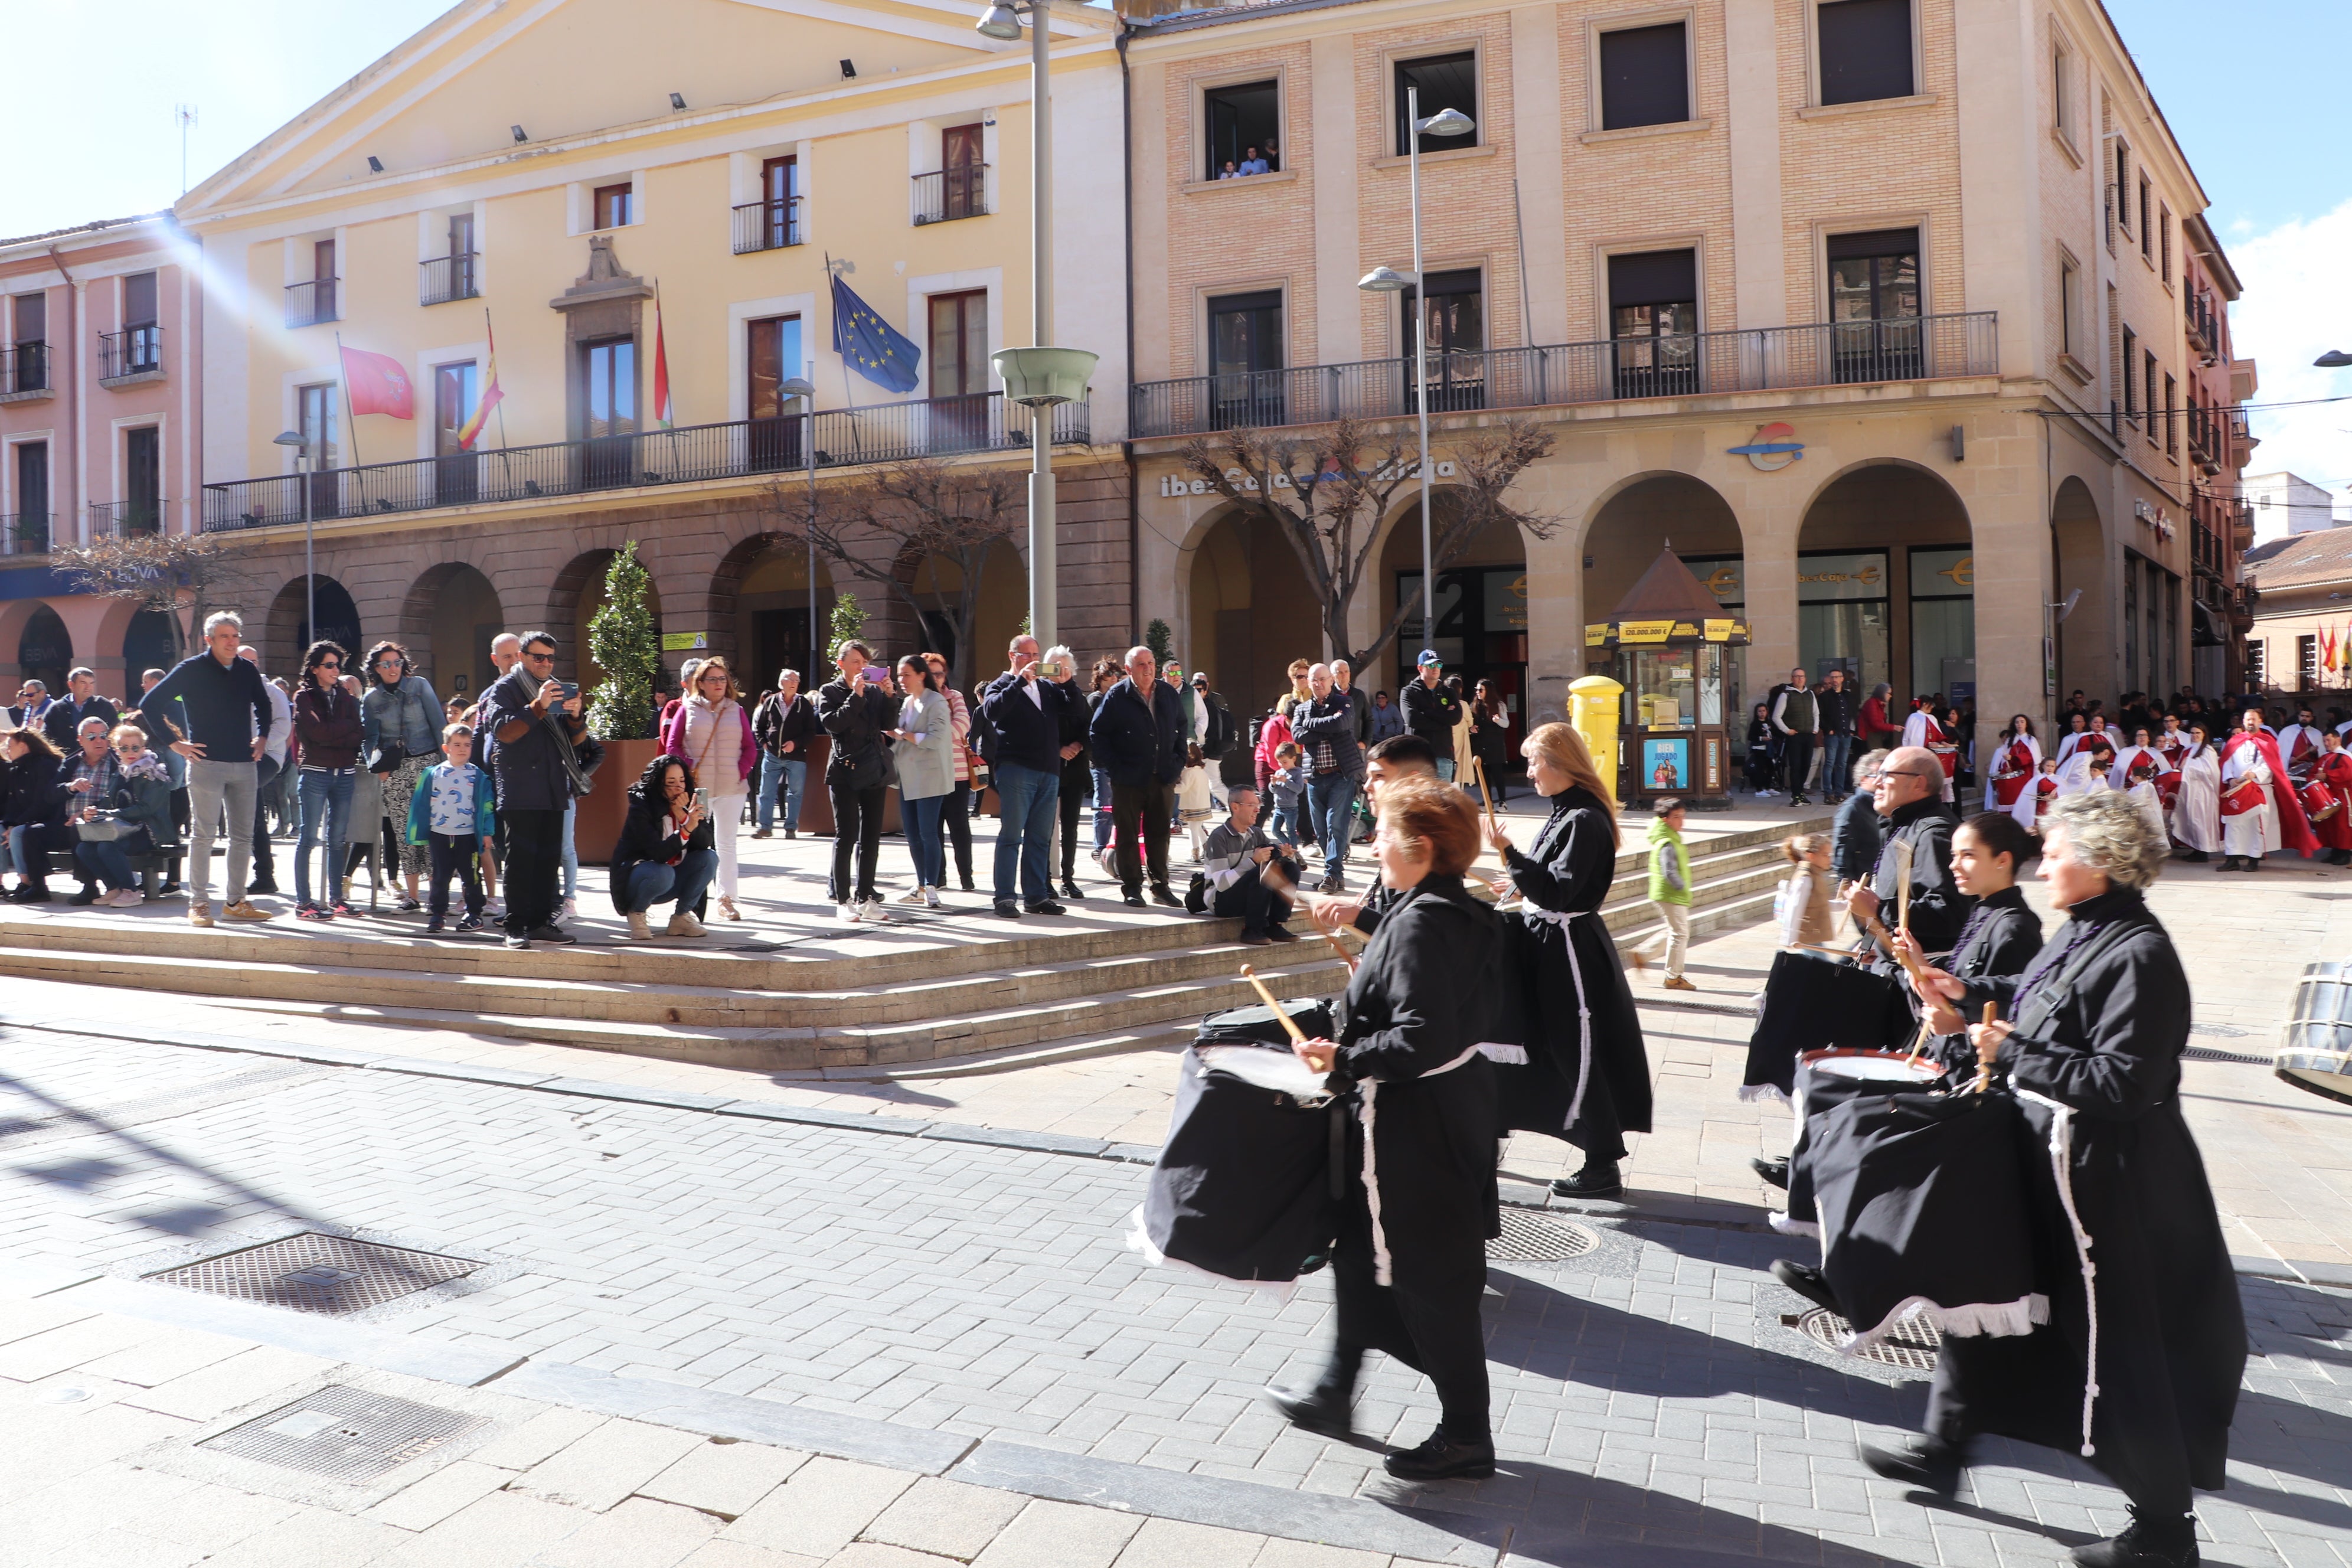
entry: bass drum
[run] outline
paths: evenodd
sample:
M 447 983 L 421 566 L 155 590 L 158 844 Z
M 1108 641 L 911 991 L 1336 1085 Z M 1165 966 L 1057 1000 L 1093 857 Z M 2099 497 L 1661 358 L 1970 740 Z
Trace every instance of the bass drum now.
M 1812 1129 L 1818 1118 L 1851 1100 L 1881 1095 L 1926 1092 L 1936 1088 L 1944 1075 L 1940 1065 L 1927 1058 L 1915 1061 L 1901 1053 L 1825 1048 L 1801 1055 L 1794 1076 L 1793 1106 L 1796 1128 L 1791 1148 L 1786 1214 L 1770 1216 L 1775 1228 L 1792 1234 L 1818 1234 L 1818 1216 L 1810 1152 Z
M 2308 964 L 2296 988 L 2294 1011 L 2274 1063 L 2277 1076 L 2298 1088 L 2346 1103 L 2352 1103 L 2352 963 L 2323 962 Z

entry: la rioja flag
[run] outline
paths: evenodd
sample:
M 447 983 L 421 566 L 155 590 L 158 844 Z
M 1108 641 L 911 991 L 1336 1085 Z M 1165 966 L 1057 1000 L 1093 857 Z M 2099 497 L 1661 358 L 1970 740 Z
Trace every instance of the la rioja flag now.
M 412 383 L 402 364 L 392 356 L 339 346 L 348 403 L 352 415 L 382 414 L 404 420 L 414 419 Z

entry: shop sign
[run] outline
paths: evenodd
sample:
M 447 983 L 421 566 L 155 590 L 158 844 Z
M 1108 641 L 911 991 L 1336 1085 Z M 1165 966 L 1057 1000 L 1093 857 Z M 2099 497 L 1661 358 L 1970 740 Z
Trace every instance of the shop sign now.
M 1585 640 L 1588 647 L 1602 647 L 1607 641 L 1610 630 L 1609 623 L 1599 624 L 1586 624 L 1585 628 Z
M 1885 554 L 1874 552 L 1842 555 L 1804 556 L 1798 561 L 1798 596 L 1800 603 L 1885 598 L 1887 593 L 1887 574 Z
M 1802 458 L 1804 444 L 1794 439 L 1795 432 L 1790 425 L 1776 422 L 1759 426 L 1748 443 L 1727 449 L 1727 455 L 1745 456 L 1757 470 L 1764 472 L 1778 471 Z
M 663 652 L 698 651 L 708 649 L 710 646 L 709 632 L 701 631 L 686 632 L 665 632 L 662 636 L 661 644 Z
M 1704 624 L 1704 639 L 1712 643 L 1727 643 L 1734 635 L 1737 623 L 1730 619 L 1706 619 Z
M 1958 597 L 1974 594 L 1973 551 L 1964 549 L 1931 550 L 1913 549 L 1909 553 L 1912 595 L 1916 597 Z
M 1672 619 L 1637 621 L 1629 620 L 1619 623 L 1619 641 L 1625 644 L 1664 644 L 1674 632 L 1675 624 Z

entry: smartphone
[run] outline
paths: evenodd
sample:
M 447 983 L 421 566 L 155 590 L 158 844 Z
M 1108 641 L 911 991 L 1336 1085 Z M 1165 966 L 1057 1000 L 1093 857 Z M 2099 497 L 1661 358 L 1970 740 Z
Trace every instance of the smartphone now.
M 578 682 L 559 682 L 562 689 L 563 698 L 567 702 L 577 700 L 582 689 Z
M 709 805 L 709 793 L 707 789 L 697 788 L 692 798 L 694 806 L 708 816 Z

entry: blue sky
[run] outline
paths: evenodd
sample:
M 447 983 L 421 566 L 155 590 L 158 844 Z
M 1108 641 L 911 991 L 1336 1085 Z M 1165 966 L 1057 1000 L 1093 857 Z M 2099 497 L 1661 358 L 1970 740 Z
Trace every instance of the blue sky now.
M 0 185 L 0 236 L 20 235 L 166 206 L 181 191 L 175 102 L 195 103 L 200 121 L 189 139 L 189 177 L 199 181 L 439 15 L 445 0 L 54 0 L 16 8 L 9 20 L 9 124 L 39 128 L 34 156 L 19 139 Z M 2352 350 L 2352 163 L 2342 84 L 2352 65 L 2352 0 L 2105 0 L 2213 202 L 2210 216 L 2247 286 L 2233 319 L 2238 351 L 2262 362 L 2261 403 L 2352 394 L 2352 372 L 2315 372 L 2308 362 L 2329 346 Z M 2260 414 L 2256 471 L 2288 467 L 2336 489 L 2352 491 L 2352 403 Z

